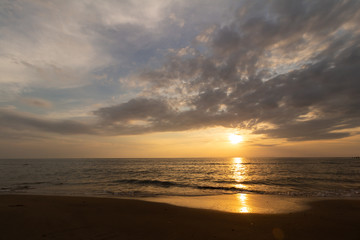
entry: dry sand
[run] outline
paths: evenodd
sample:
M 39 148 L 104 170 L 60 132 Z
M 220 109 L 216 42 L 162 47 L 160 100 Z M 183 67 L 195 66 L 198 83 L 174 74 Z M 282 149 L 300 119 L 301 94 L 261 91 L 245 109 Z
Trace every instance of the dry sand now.
M 250 214 L 230 213 L 200 209 L 195 209 L 173 206 L 167 204 L 132 200 L 77 197 L 14 195 L 0 195 L 0 240 L 25 239 L 84 239 L 88 240 L 95 239 L 221 239 L 360 239 L 360 201 L 350 200 L 333 200 L 313 202 L 308 210 L 294 213 L 280 214 Z

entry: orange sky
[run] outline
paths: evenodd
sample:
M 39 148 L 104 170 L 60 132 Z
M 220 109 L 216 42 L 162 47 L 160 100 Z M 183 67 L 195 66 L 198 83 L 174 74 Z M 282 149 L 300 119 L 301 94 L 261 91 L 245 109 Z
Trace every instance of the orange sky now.
M 49 141 L 45 139 L 33 141 L 25 141 L 20 144 L 17 142 L 1 142 L 0 148 L 1 158 L 12 157 L 18 158 L 35 157 L 45 158 L 58 157 L 101 157 L 120 158 L 127 157 L 134 158 L 138 157 L 142 158 L 163 157 L 267 157 L 288 157 L 305 156 L 309 157 L 320 156 L 357 156 L 360 143 L 360 137 L 357 136 L 339 140 L 309 141 L 305 142 L 289 142 L 282 140 L 272 140 L 243 135 L 244 141 L 237 144 L 233 144 L 229 141 L 228 136 L 232 131 L 228 129 L 219 128 L 213 129 L 179 132 L 160 133 L 130 136 L 100 138 L 94 137 L 86 137 L 85 139 L 81 136 L 69 138 L 65 136 L 56 138 L 56 140 Z

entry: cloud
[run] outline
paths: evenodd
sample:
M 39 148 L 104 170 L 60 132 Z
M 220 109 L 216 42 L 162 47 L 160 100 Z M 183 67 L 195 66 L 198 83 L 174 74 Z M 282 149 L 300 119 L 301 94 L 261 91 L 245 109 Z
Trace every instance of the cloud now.
M 120 135 L 170 131 L 181 131 L 219 126 L 242 129 L 271 138 L 283 138 L 293 141 L 342 138 L 358 133 L 352 130 L 360 126 L 360 32 L 357 27 L 360 20 L 360 2 L 355 0 L 341 1 L 336 0 L 302 1 L 289 0 L 269 1 L 260 0 L 230 1 L 225 4 L 215 1 L 205 5 L 202 1 L 182 1 L 139 3 L 132 1 L 107 1 L 99 3 L 92 1 L 64 1 L 58 4 L 35 1 L 26 3 L 21 1 L 5 2 L 0 13 L 4 33 L 0 38 L 0 43 L 3 47 L 0 57 L 2 75 L 0 79 L 1 93 L 0 101 L 6 102 L 27 90 L 40 87 L 54 90 L 92 86 L 95 100 L 97 91 L 104 95 L 111 93 L 110 98 L 115 96 L 112 90 L 101 87 L 108 82 L 121 84 L 119 95 L 131 92 L 122 102 L 111 101 L 111 106 L 102 107 L 92 112 L 96 123 L 49 119 L 29 114 L 6 110 L 0 110 L 0 121 L 3 129 L 31 129 L 35 131 L 68 134 Z M 25 96 L 27 104 L 45 106 L 38 96 Z M 224 11 L 225 7 L 232 4 L 232 11 Z
M 50 108 L 52 107 L 52 103 L 44 99 L 38 98 L 24 98 L 20 100 L 22 101 L 21 102 L 29 106 L 37 107 L 42 108 Z
M 181 112 L 174 108 L 169 101 L 156 99 L 138 98 L 116 106 L 101 108 L 93 113 L 101 119 L 100 125 L 105 134 L 123 135 L 124 134 L 138 134 L 163 131 L 179 131 L 191 129 L 204 128 L 212 126 L 216 126 L 226 124 L 223 120 L 224 116 L 219 115 L 217 118 L 210 114 L 208 115 L 195 110 L 190 110 Z
M 15 1 L 1 1 L 0 6 L 0 29 L 2 33 L 0 37 L 0 87 L 5 93 L 0 98 L 2 102 L 11 101 L 35 88 L 51 89 L 68 88 L 75 88 L 100 82 L 95 78 L 99 74 L 105 74 L 115 81 L 121 76 L 126 76 L 134 65 L 140 65 L 140 53 L 146 61 L 163 42 L 157 36 L 161 32 L 156 32 L 163 19 L 167 18 L 166 8 L 168 3 L 161 1 L 142 2 L 134 1 L 115 1 L 109 0 L 100 2 L 94 1 L 80 0 L 75 2 L 67 0 L 55 3 L 51 2 L 13 0 Z
M 90 0 L 51 2 L 14 0 L 14 1 L 0 1 L 0 64 L 0 104 L 15 101 L 24 94 L 31 95 L 32 91 L 55 89 L 70 89 L 93 85 L 100 87 L 108 82 L 119 83 L 119 79 L 126 79 L 129 74 L 133 73 L 135 68 L 141 68 L 145 65 L 156 65 L 169 48 L 185 47 L 197 33 L 198 29 L 205 27 L 209 22 L 203 20 L 211 18 L 210 22 L 219 21 L 228 3 L 235 0 L 228 0 L 221 3 L 205 1 L 165 1 L 157 0 L 146 2 L 129 0 L 123 1 L 105 0 L 101 2 Z M 99 81 L 98 76 L 107 76 Z M 104 94 L 101 90 L 96 95 Z
M 12 131 L 21 132 L 23 131 L 28 132 L 29 130 L 46 132 L 62 134 L 95 134 L 95 130 L 90 127 L 89 125 L 75 121 L 69 120 L 58 120 L 42 119 L 36 116 L 29 114 L 17 112 L 9 110 L 0 110 L 0 117 L 1 129 L 8 132 Z
M 153 122 L 154 118 L 158 119 L 162 119 L 166 117 L 171 111 L 167 105 L 167 104 L 162 101 L 154 99 L 136 98 L 138 99 L 133 99 L 127 102 L 116 106 L 109 107 L 105 107 L 95 111 L 95 114 L 99 116 L 103 119 L 105 119 L 110 122 L 118 121 L 119 122 L 127 122 L 133 120 L 145 120 L 149 119 Z
M 238 10 L 234 20 L 226 25 L 216 27 L 206 35 L 207 40 L 200 43 L 207 48 L 192 51 L 192 56 L 173 53 L 160 68 L 144 70 L 138 75 L 137 80 L 145 82 L 149 85 L 143 92 L 144 100 L 134 99 L 116 106 L 100 109 L 94 113 L 120 134 L 126 128 L 128 132 L 175 131 L 216 126 L 233 127 L 250 130 L 255 134 L 263 134 L 273 138 L 284 138 L 293 141 L 342 138 L 352 135 L 352 128 L 360 127 L 360 100 L 359 96 L 360 82 L 360 34 L 356 27 L 360 14 L 360 3 L 356 1 L 246 1 Z M 146 120 L 141 126 L 133 125 L 131 120 Z

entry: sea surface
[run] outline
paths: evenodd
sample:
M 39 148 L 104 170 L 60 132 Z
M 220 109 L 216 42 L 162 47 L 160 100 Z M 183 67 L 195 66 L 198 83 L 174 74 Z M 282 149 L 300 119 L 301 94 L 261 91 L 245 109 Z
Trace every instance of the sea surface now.
M 30 194 L 125 197 L 129 198 L 176 196 L 208 196 L 232 194 L 254 194 L 302 197 L 360 198 L 360 159 L 350 158 L 188 158 L 182 159 L 169 158 L 135 159 L 98 159 L 0 159 L 0 194 Z

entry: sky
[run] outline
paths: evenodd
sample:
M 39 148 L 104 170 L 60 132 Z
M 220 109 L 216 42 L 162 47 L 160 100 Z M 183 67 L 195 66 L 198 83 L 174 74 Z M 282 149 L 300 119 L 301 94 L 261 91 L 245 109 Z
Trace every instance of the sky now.
M 205 157 L 360 156 L 360 11 L 360 1 L 356 0 L 182 0 L 117 1 L 69 0 L 54 1 L 36 0 L 0 0 L 0 158 L 93 157 Z M 244 141 L 234 144 L 228 140 L 231 134 L 241 136 Z

